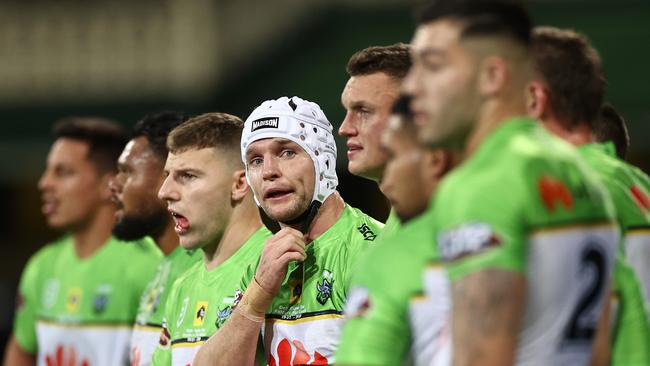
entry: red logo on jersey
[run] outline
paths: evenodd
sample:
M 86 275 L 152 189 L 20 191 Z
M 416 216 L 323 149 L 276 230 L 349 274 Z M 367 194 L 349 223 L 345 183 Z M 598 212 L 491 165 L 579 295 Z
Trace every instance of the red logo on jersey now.
M 314 351 L 313 361 L 309 362 L 312 358 L 306 350 L 304 346 L 300 341 L 296 340 L 292 342 L 296 350 L 295 356 L 291 359 L 293 351 L 293 348 L 290 342 L 285 338 L 278 345 L 277 349 L 278 361 L 270 354 L 268 362 L 269 366 L 288 366 L 311 365 L 328 365 L 328 359 L 319 353 Z
M 538 181 L 538 187 L 543 203 L 547 210 L 552 212 L 555 211 L 558 202 L 564 206 L 567 210 L 571 210 L 573 207 L 573 198 L 570 191 L 563 182 L 548 176 L 543 176 Z
M 636 186 L 631 186 L 630 191 L 636 203 L 641 210 L 645 213 L 649 211 L 650 209 L 650 199 L 643 190 Z
M 141 352 L 139 348 L 140 347 L 132 347 L 131 354 L 131 366 L 137 366 L 140 364 L 141 356 Z
M 46 365 L 49 366 L 89 366 L 89 362 L 85 359 L 81 360 L 77 364 L 77 356 L 74 347 L 69 347 L 66 351 L 62 345 L 59 345 L 56 350 L 55 355 L 46 355 L 45 357 Z

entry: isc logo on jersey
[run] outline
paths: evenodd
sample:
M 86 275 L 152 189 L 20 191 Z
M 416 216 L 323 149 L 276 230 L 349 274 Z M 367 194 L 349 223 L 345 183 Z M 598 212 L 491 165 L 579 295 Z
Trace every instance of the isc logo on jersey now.
M 491 247 L 500 245 L 501 241 L 499 237 L 495 235 L 492 228 L 489 224 L 480 222 L 473 222 L 461 225 L 453 229 L 439 233 L 438 238 L 438 243 L 441 256 L 446 260 L 456 260 L 466 255 L 479 252 Z

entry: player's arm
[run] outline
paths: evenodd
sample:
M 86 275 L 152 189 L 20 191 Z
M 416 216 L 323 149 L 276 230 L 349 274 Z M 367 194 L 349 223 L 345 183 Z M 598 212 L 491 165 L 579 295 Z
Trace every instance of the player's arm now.
M 36 357 L 35 355 L 24 350 L 19 344 L 15 337 L 12 335 L 9 340 L 6 347 L 4 359 L 3 364 L 5 366 L 29 366 L 36 365 Z
M 260 262 L 255 275 L 229 319 L 199 350 L 192 364 L 196 366 L 221 365 L 254 365 L 257 344 L 261 328 L 265 318 L 265 314 L 273 299 L 279 292 L 283 281 L 287 273 L 288 264 L 292 261 L 302 261 L 306 258 L 304 237 L 299 231 L 289 228 L 283 228 L 265 243 Z
M 468 366 L 472 365 L 497 366 L 511 365 L 514 361 L 519 327 L 524 308 L 526 291 L 526 278 L 520 273 L 501 269 L 491 268 L 472 273 L 454 281 L 451 286 L 452 296 L 452 337 L 453 347 L 452 360 L 454 366 Z

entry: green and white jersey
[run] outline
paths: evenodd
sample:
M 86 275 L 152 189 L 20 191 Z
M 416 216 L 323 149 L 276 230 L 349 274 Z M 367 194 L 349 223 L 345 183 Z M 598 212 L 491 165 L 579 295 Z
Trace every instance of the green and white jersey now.
M 450 343 L 448 322 L 449 302 L 447 275 L 437 259 L 437 251 L 433 240 L 432 211 L 426 213 L 408 222 L 391 236 L 382 237 L 375 247 L 363 254 L 357 264 L 352 280 L 345 310 L 346 321 L 336 359 L 338 363 L 348 365 L 448 365 L 450 358 Z
M 631 166 L 616 158 L 614 144 L 606 144 L 587 144 L 579 147 L 579 151 L 584 160 L 596 173 L 611 195 L 616 211 L 619 224 L 622 230 L 625 245 L 631 244 L 631 248 L 621 247 L 621 251 L 627 252 L 630 248 L 635 255 L 641 255 L 637 252 L 644 247 L 650 248 L 650 235 L 642 233 L 650 228 L 650 217 L 645 210 L 642 197 L 645 195 L 643 185 L 636 177 Z M 614 329 L 612 333 L 614 341 L 612 355 L 612 365 L 650 365 L 650 325 L 646 314 L 645 303 L 640 284 L 633 271 L 629 266 L 621 253 L 617 259 L 614 275 L 614 292 L 616 297 L 615 316 L 609 317 L 616 320 Z M 647 264 L 650 258 L 644 258 L 640 261 Z
M 280 292 L 274 299 L 266 314 L 266 321 L 261 330 L 269 366 L 307 365 L 326 365 L 334 363 L 334 354 L 338 345 L 343 321 L 343 311 L 349 283 L 358 255 L 372 244 L 384 225 L 360 211 L 346 204 L 341 217 L 328 229 L 306 247 L 307 259 L 301 266 L 293 262 L 289 265 L 288 273 L 281 287 Z M 257 264 L 250 267 L 238 291 L 243 293 L 256 272 Z
M 153 275 L 162 255 L 156 245 L 149 238 L 134 242 L 122 242 L 111 238 L 89 258 L 80 259 L 76 254 L 72 237 L 64 237 L 38 251 L 29 261 L 22 275 L 19 291 L 19 302 L 14 325 L 14 334 L 19 344 L 25 351 L 36 354 L 38 365 L 72 364 L 93 366 L 102 365 L 111 366 L 128 364 L 130 337 L 141 294 Z
M 235 299 L 233 295 L 239 284 L 248 266 L 257 264 L 265 241 L 273 235 L 263 226 L 258 230 L 229 258 L 211 271 L 207 270 L 203 260 L 196 263 L 175 281 L 171 289 L 164 311 L 165 315 L 164 320 L 165 333 L 154 353 L 152 365 L 164 365 L 185 366 L 190 364 L 201 346 L 210 336 L 216 332 L 231 314 Z
M 650 200 L 650 177 L 638 168 L 627 164 L 631 174 L 634 178 L 634 183 L 630 188 L 630 192 L 638 206 L 640 210 L 644 214 L 646 219 L 645 223 L 633 224 L 627 228 L 624 247 L 626 259 L 634 269 L 643 287 L 646 301 L 646 304 L 650 304 Z
M 389 215 L 384 225 L 384 227 L 382 231 L 382 236 L 386 237 L 389 236 L 393 235 L 395 232 L 399 230 L 402 224 L 394 209 L 391 208 Z
M 153 279 L 142 294 L 131 341 L 131 364 L 141 366 L 150 365 L 153 353 L 159 342 L 165 305 L 172 285 L 177 278 L 193 265 L 202 261 L 203 257 L 200 250 L 186 250 L 179 246 L 167 256 L 160 263 Z
M 434 224 L 439 253 L 446 260 L 449 278 L 453 282 L 473 273 L 488 269 L 511 271 L 525 276 L 527 284 L 525 304 L 516 353 L 516 365 L 585 365 L 589 362 L 595 330 L 606 299 L 606 289 L 611 276 L 620 233 L 613 216 L 613 207 L 608 194 L 579 156 L 573 147 L 547 133 L 539 123 L 527 118 L 515 118 L 505 122 L 486 138 L 470 158 L 454 170 L 441 182 L 433 206 Z

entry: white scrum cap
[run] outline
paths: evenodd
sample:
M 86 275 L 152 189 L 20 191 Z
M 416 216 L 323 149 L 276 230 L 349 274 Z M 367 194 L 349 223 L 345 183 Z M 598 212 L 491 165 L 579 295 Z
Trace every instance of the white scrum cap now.
M 314 192 L 312 200 L 322 203 L 331 193 L 335 192 L 338 182 L 336 171 L 336 160 L 337 156 L 336 145 L 333 134 L 333 128 L 318 104 L 294 96 L 293 98 L 284 97 L 274 100 L 267 100 L 254 110 L 245 122 L 241 142 L 241 155 L 248 175 L 248 164 L 246 158 L 246 152 L 250 144 L 258 140 L 270 138 L 283 138 L 293 141 L 304 149 L 313 160 L 316 174 Z M 255 200 L 259 206 L 259 200 L 255 196 Z

